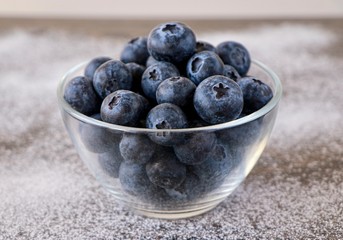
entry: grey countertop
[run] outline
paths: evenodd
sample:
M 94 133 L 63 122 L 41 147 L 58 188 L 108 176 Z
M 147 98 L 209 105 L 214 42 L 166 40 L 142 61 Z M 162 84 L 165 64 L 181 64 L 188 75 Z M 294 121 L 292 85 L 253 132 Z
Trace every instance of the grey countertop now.
M 74 65 L 98 55 L 118 56 L 122 46 L 130 37 L 148 34 L 149 30 L 160 21 L 120 21 L 0 19 L 0 123 L 0 239 L 343 239 L 343 233 L 343 139 L 342 119 L 343 115 L 343 19 L 319 20 L 202 20 L 184 21 L 198 33 L 199 38 L 215 43 L 230 39 L 240 41 L 250 49 L 253 57 L 262 61 L 277 72 L 283 83 L 284 93 L 279 109 L 279 114 L 270 142 L 255 167 L 247 178 L 226 200 L 213 210 L 203 215 L 187 219 L 175 220 L 152 219 L 136 215 L 114 201 L 109 194 L 105 193 L 83 164 L 75 151 L 63 125 L 56 101 L 56 84 L 65 71 Z

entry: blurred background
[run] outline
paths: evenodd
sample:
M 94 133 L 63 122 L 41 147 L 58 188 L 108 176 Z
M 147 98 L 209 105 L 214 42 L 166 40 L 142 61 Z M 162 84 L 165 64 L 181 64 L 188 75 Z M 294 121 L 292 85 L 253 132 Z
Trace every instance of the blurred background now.
M 0 17 L 68 18 L 88 18 L 111 19 L 152 19 L 156 18 L 209 19 L 256 18 L 335 18 L 343 16 L 343 0 L 300 0 L 275 1 L 271 0 L 249 1 L 245 0 L 239 1 L 229 1 L 225 0 L 209 1 L 185 0 L 163 1 L 156 0 L 134 1 L 119 1 L 107 0 L 89 1 L 75 0 L 71 1 L 63 0 L 1 0 L 0 13 Z

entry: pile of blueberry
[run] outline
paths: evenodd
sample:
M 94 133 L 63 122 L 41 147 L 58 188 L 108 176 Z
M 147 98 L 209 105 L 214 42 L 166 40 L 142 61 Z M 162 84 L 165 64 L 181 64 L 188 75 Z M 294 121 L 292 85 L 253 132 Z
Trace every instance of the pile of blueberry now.
M 198 127 L 224 123 L 248 115 L 263 107 L 272 98 L 273 94 L 269 86 L 256 78 L 246 75 L 250 67 L 250 54 L 242 44 L 232 41 L 221 42 L 217 47 L 203 41 L 197 41 L 195 34 L 187 25 L 177 22 L 168 22 L 155 27 L 148 36 L 134 38 L 125 45 L 118 60 L 107 57 L 98 57 L 91 60 L 85 68 L 84 75 L 76 77 L 69 81 L 65 87 L 64 98 L 76 111 L 101 121 L 124 126 L 154 129 L 180 129 Z M 97 127 L 84 124 L 80 127 L 81 138 L 88 150 L 98 153 L 98 161 L 109 176 L 119 179 L 123 190 L 131 195 L 150 201 L 158 200 L 169 201 L 191 200 L 218 187 L 234 167 L 239 163 L 242 152 L 237 150 L 259 133 L 260 120 L 257 120 L 231 130 L 216 132 L 170 132 L 166 131 L 147 134 L 128 133 L 122 134 Z

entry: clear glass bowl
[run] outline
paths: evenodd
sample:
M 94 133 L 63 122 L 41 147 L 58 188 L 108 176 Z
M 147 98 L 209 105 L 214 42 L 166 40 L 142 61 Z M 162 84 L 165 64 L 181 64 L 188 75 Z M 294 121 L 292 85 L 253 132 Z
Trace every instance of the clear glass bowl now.
M 93 119 L 74 110 L 63 98 L 64 89 L 68 81 L 75 77 L 83 74 L 86 63 L 79 64 L 68 71 L 59 82 L 57 93 L 60 110 L 65 126 L 80 157 L 97 180 L 104 188 L 111 193 L 118 203 L 123 204 L 140 214 L 151 217 L 174 219 L 194 216 L 211 210 L 231 194 L 246 177 L 253 168 L 263 151 L 271 134 L 277 114 L 278 105 L 282 92 L 282 87 L 279 79 L 273 71 L 259 61 L 254 60 L 248 74 L 262 80 L 272 88 L 274 96 L 268 104 L 258 111 L 239 119 L 221 124 L 203 127 L 183 129 L 151 129 L 127 127 L 107 123 Z M 149 136 L 154 135 L 162 136 L 177 135 L 186 139 L 201 134 L 215 139 L 215 143 L 203 163 L 196 165 L 185 165 L 186 173 L 186 178 L 177 189 L 168 189 L 157 187 L 147 180 L 145 165 L 137 166 L 135 171 L 121 171 L 121 178 L 119 178 L 119 168 L 123 161 L 119 148 L 119 144 L 123 135 L 140 136 L 146 139 L 149 151 L 154 149 L 150 143 Z M 172 147 L 160 147 L 155 153 L 155 158 L 175 158 Z

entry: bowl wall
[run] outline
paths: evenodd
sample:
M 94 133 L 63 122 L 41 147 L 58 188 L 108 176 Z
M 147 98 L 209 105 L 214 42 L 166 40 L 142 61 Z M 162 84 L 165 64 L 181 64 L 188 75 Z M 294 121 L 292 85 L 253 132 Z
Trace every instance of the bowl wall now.
M 80 157 L 94 176 L 103 187 L 112 194 L 117 201 L 146 216 L 164 218 L 183 218 L 200 214 L 213 208 L 233 192 L 246 177 L 253 168 L 266 146 L 276 119 L 278 105 L 281 95 L 281 86 L 278 77 L 270 70 L 260 62 L 254 61 L 248 74 L 264 81 L 272 88 L 274 95 L 273 99 L 264 107 L 258 111 L 245 117 L 223 124 L 206 127 L 170 130 L 154 130 L 119 126 L 98 121 L 77 112 L 70 107 L 63 99 L 64 88 L 67 82 L 76 76 L 83 75 L 84 64 L 79 65 L 70 70 L 59 83 L 58 94 L 60 110 L 65 126 Z M 197 154 L 197 159 L 201 159 L 195 164 L 189 164 L 186 155 L 181 167 L 186 173 L 185 177 L 180 184 L 174 184 L 174 187 L 163 187 L 152 184 L 146 172 L 148 168 L 143 153 L 154 153 L 151 161 L 172 162 L 176 159 L 182 159 L 182 150 L 178 146 L 187 144 L 192 141 L 198 141 L 200 146 L 198 150 L 191 151 L 188 155 Z M 144 145 L 140 151 L 140 164 L 127 164 L 120 151 L 120 146 L 123 136 L 138 139 L 144 139 Z M 150 140 L 156 137 L 167 137 L 182 139 L 176 146 L 162 146 Z M 207 150 L 202 152 L 202 144 L 207 144 Z M 161 185 L 166 186 L 172 183 L 166 182 Z

